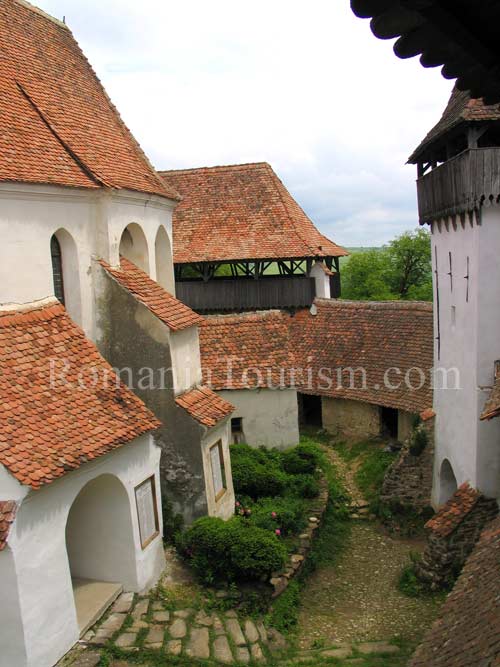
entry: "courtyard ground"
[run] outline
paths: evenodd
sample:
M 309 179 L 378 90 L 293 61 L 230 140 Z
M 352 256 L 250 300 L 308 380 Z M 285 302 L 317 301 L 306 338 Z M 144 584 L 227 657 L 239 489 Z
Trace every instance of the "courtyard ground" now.
M 359 519 L 346 518 L 342 527 L 324 525 L 318 548 L 337 553 L 324 553 L 319 559 L 316 570 L 301 583 L 298 609 L 290 606 L 290 615 L 297 614 L 297 623 L 288 634 L 269 627 L 273 614 L 261 617 L 232 609 L 228 593 L 208 592 L 195 582 L 186 566 L 171 551 L 168 555 L 169 567 L 158 589 L 146 599 L 126 594 L 116 603 L 110 614 L 86 637 L 87 643 L 79 646 L 61 663 L 61 667 L 121 667 L 175 665 L 180 667 L 222 664 L 266 664 L 273 667 L 299 665 L 351 667 L 405 667 L 412 651 L 437 614 L 440 602 L 439 598 L 408 598 L 397 589 L 398 577 L 411 552 L 422 550 L 422 541 L 394 538 L 385 534 L 370 514 L 355 479 L 360 460 L 346 454 L 345 445 L 336 448 L 323 440 L 328 459 L 337 477 L 350 495 L 349 512 Z M 286 603 L 274 616 L 288 614 Z

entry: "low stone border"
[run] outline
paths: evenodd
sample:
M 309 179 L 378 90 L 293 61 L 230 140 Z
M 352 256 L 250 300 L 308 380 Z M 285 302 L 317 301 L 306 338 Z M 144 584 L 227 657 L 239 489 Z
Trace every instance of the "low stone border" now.
M 283 569 L 277 572 L 273 573 L 269 582 L 273 589 L 272 598 L 275 599 L 281 595 L 286 589 L 291 581 L 296 577 L 303 567 L 312 546 L 315 534 L 321 524 L 322 519 L 327 507 L 329 497 L 327 480 L 323 475 L 320 481 L 320 492 L 316 501 L 316 505 L 311 510 L 307 528 L 299 537 L 300 545 L 296 553 L 292 554 Z

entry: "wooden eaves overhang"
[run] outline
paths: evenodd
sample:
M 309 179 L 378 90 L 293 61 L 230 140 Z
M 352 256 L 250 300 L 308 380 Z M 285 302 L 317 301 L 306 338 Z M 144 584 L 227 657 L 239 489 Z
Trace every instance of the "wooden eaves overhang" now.
M 500 103 L 500 41 L 498 37 L 498 26 L 500 22 L 500 2 L 496 0 L 351 0 L 351 8 L 359 18 L 371 18 L 371 29 L 375 36 L 381 39 L 397 39 L 393 49 L 397 56 L 404 59 L 420 55 L 420 62 L 425 67 L 442 67 L 442 75 L 448 79 L 457 79 L 456 85 L 461 92 L 468 90 L 473 98 L 484 98 L 486 104 Z

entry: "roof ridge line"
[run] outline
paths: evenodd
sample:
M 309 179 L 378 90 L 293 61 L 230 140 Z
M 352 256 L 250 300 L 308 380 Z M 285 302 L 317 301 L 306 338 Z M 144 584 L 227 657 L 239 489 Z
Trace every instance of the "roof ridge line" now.
M 157 170 L 160 175 L 165 174 L 195 172 L 217 170 L 236 170 L 243 167 L 254 166 L 270 166 L 268 162 L 262 161 L 258 162 L 253 162 L 233 164 L 196 167 L 185 168 L 179 169 L 161 170 Z
M 44 18 L 54 23 L 58 26 L 66 30 L 71 33 L 72 32 L 68 25 L 64 22 L 51 15 L 40 8 L 32 4 L 26 0 L 14 0 L 19 4 L 20 4 L 30 10 Z
M 68 154 L 86 175 L 98 185 L 106 187 L 114 187 L 108 183 L 92 171 L 78 155 L 60 135 L 35 102 L 21 83 L 16 78 L 16 84 L 21 93 L 30 104 L 39 116 L 42 121 Z

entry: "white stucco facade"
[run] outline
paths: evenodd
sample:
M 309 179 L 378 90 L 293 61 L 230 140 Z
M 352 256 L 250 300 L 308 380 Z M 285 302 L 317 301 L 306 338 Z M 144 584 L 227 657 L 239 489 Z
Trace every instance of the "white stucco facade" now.
M 166 288 L 174 294 L 172 254 L 172 214 L 175 202 L 156 196 L 124 191 L 88 191 L 83 189 L 12 183 L 0 183 L 0 256 L 3 278 L 0 284 L 0 307 L 4 309 L 53 297 L 54 293 L 50 246 L 51 237 L 55 234 L 61 245 L 65 286 L 66 307 L 73 320 L 82 327 L 89 338 L 95 340 L 95 305 L 93 283 L 93 259 L 103 259 L 113 266 L 118 266 L 120 242 L 125 228 L 134 225 L 143 234 L 147 249 L 143 267 L 153 279 L 159 277 Z M 160 257 L 164 263 L 157 267 L 157 261 Z
M 313 278 L 315 279 L 316 297 L 321 298 L 331 298 L 330 275 L 325 269 L 323 262 L 315 262 L 309 274 Z
M 11 528 L 7 548 L 0 553 L 0 579 L 2 583 L 2 603 L 0 607 L 0 666 L 5 667 L 52 667 L 62 655 L 74 645 L 79 636 L 72 586 L 72 576 L 122 583 L 125 590 L 137 592 L 145 591 L 155 583 L 164 567 L 158 464 L 160 453 L 150 435 L 145 435 L 36 491 L 23 487 L 4 470 L 0 470 L 0 498 L 11 497 L 19 502 L 17 516 Z M 156 499 L 159 521 L 159 533 L 143 550 L 141 542 L 135 494 L 136 487 L 152 476 L 156 482 Z M 73 529 L 69 527 L 68 517 L 75 506 L 78 514 Z M 84 504 L 78 502 L 91 484 L 93 492 Z M 82 558 L 82 549 L 87 557 Z
M 179 331 L 170 333 L 170 345 L 173 373 L 174 392 L 178 394 L 182 393 L 197 385 L 201 384 L 202 378 L 199 339 L 198 327 L 194 326 Z
M 484 205 L 479 216 L 452 219 L 432 225 L 432 257 L 434 276 L 435 367 L 448 369 L 448 383 L 451 388 L 444 388 L 438 372 L 434 394 L 434 409 L 436 413 L 436 448 L 433 493 L 433 505 L 437 505 L 445 500 L 441 488 L 448 485 L 447 479 L 441 480 L 441 472 L 446 461 L 450 464 L 458 485 L 466 481 L 491 497 L 500 497 L 500 420 L 480 422 L 480 416 L 494 380 L 494 361 L 500 359 L 500 263 L 497 256 L 500 246 L 500 207 Z M 460 388 L 454 388 L 454 372 L 456 368 Z
M 230 461 L 229 440 L 230 423 L 228 419 L 225 420 L 212 429 L 208 429 L 202 441 L 202 449 L 204 473 L 206 488 L 206 493 L 209 516 L 215 516 L 224 519 L 228 519 L 234 515 L 235 507 L 235 495 L 233 485 Z M 218 498 L 214 490 L 212 463 L 210 453 L 212 447 L 216 446 L 220 441 L 222 452 L 225 482 L 225 490 Z
M 244 441 L 252 446 L 263 446 L 274 448 L 284 449 L 298 444 L 300 438 L 297 393 L 295 389 L 288 388 L 279 390 L 265 389 L 239 390 L 226 390 L 218 392 L 223 398 L 233 404 L 236 408 L 232 418 L 242 418 L 242 424 Z

